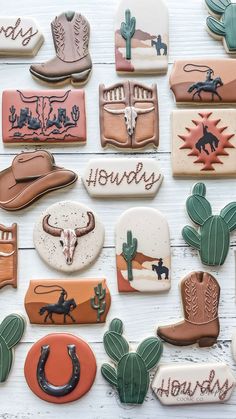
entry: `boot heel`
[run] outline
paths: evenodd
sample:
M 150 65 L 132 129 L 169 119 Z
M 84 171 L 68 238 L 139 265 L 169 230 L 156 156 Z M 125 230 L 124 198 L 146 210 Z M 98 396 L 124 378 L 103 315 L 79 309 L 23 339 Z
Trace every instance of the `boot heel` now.
M 200 338 L 198 342 L 200 348 L 201 347 L 208 347 L 212 346 L 216 343 L 217 339 L 214 337 L 202 337 L 204 338 Z
M 83 72 L 77 73 L 72 74 L 71 77 L 71 84 L 76 86 L 77 85 L 85 84 L 87 82 L 91 72 L 91 69 L 90 69 Z

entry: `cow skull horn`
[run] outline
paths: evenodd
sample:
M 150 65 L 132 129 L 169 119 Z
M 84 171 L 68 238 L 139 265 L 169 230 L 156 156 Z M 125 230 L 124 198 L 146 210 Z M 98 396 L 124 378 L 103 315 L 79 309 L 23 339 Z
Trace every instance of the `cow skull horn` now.
M 154 110 L 155 109 L 154 107 L 146 108 L 147 109 L 143 108 L 138 108 L 136 107 L 134 108 L 137 113 L 140 114 L 145 114 L 150 112 Z
M 50 215 L 46 215 L 43 219 L 43 224 L 42 222 L 43 228 L 43 230 L 47 233 L 51 235 L 56 237 L 60 237 L 63 230 L 62 228 L 54 227 L 49 224 L 49 222 L 48 222 L 51 215 L 49 214 Z
M 12 256 L 15 252 L 16 251 L 13 251 L 9 253 L 1 252 L 0 253 L 0 257 L 8 257 Z
M 20 90 L 17 90 L 20 96 L 22 101 L 26 103 L 33 103 L 38 101 L 38 96 L 36 95 L 32 96 L 28 96 L 28 97 L 23 94 Z
M 70 92 L 70 90 L 68 91 L 62 96 L 52 96 L 48 99 L 50 99 L 50 103 L 57 102 L 63 102 L 67 99 Z
M 112 109 L 108 108 L 105 106 L 104 105 L 104 110 L 105 110 L 110 113 L 112 114 L 116 114 L 118 115 L 123 114 L 125 113 L 125 109 Z
M 87 225 L 85 227 L 77 228 L 76 227 L 75 232 L 77 237 L 81 237 L 87 234 L 93 230 L 94 230 L 95 226 L 95 220 L 94 216 L 92 212 L 87 212 L 88 220 Z

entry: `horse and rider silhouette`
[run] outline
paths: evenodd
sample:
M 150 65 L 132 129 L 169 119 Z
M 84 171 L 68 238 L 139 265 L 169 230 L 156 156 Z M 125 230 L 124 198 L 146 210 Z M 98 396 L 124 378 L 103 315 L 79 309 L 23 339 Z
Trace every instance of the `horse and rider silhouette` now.
M 45 324 L 46 323 L 48 318 L 50 319 L 52 323 L 55 323 L 52 316 L 55 314 L 63 315 L 64 317 L 64 323 L 66 323 L 66 319 L 67 315 L 74 323 L 76 321 L 73 317 L 70 312 L 77 307 L 77 305 L 74 299 L 71 299 L 67 300 L 66 298 L 67 294 L 65 290 L 63 289 L 60 294 L 60 296 L 56 304 L 51 304 L 41 307 L 39 313 L 41 315 L 47 313 L 44 319 Z
M 167 54 L 167 45 L 163 42 L 162 41 L 161 35 L 158 35 L 157 40 L 157 41 L 152 40 L 151 43 L 151 45 L 155 47 L 157 52 L 157 54 L 158 56 L 163 55 L 166 56 Z M 162 55 L 161 53 L 161 51 L 163 51 Z
M 169 269 L 167 267 L 163 266 L 163 259 L 161 258 L 159 259 L 158 260 L 158 265 L 153 264 L 152 267 L 152 271 L 155 271 L 158 277 L 158 280 L 162 280 L 162 275 L 165 274 L 165 278 L 163 279 L 169 279 Z
M 203 151 L 208 155 L 210 154 L 206 146 L 209 145 L 210 147 L 211 152 L 215 152 L 219 144 L 219 140 L 215 135 L 208 131 L 208 126 L 203 124 L 203 136 L 199 139 L 195 145 L 196 149 L 201 153 Z
M 206 80 L 203 82 L 198 82 L 191 85 L 188 90 L 188 94 L 194 92 L 193 97 L 192 95 L 192 100 L 194 100 L 197 95 L 201 102 L 202 100 L 201 92 L 207 92 L 212 94 L 212 103 L 214 100 L 214 96 L 217 96 L 220 101 L 222 101 L 222 98 L 217 91 L 217 89 L 221 86 L 223 86 L 223 82 L 221 78 L 220 77 L 212 78 L 213 72 L 212 68 L 207 71 Z

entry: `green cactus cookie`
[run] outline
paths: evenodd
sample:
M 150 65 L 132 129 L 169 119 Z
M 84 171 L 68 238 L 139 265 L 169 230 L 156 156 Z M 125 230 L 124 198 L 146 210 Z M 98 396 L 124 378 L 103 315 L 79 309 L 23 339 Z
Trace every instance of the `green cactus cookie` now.
M 131 231 L 127 231 L 127 243 L 123 243 L 122 251 L 122 255 L 124 258 L 127 264 L 128 278 L 129 281 L 133 281 L 132 262 L 132 261 L 135 257 L 136 256 L 138 243 L 136 238 L 133 238 L 132 233 Z
M 182 231 L 182 235 L 187 244 L 198 250 L 203 264 L 213 266 L 223 265 L 229 250 L 230 242 L 230 232 L 236 229 L 236 201 L 227 205 L 221 210 L 220 215 L 212 215 L 212 210 L 210 204 L 205 197 L 206 193 L 206 188 L 204 183 L 198 183 L 193 187 L 192 195 L 187 199 L 186 206 L 188 214 L 192 221 L 199 226 L 199 232 L 197 232 L 195 228 L 189 226 L 185 226 Z
M 16 314 L 11 314 L 4 319 L 0 325 L 0 381 L 1 383 L 6 381 L 10 372 L 12 364 L 13 358 L 13 348 L 21 339 L 24 332 L 25 327 L 25 323 L 24 319 L 20 316 Z
M 135 33 L 136 25 L 136 21 L 135 17 L 132 17 L 131 19 L 131 12 L 128 8 L 125 12 L 125 22 L 122 22 L 121 25 L 120 31 L 122 36 L 126 41 L 126 58 L 127 60 L 131 60 L 131 40 Z
M 158 338 L 152 337 L 145 339 L 138 347 L 136 352 L 129 352 L 129 345 L 125 338 L 122 336 L 123 330 L 123 324 L 121 320 L 117 319 L 113 319 L 109 327 L 109 331 L 105 333 L 103 341 L 106 352 L 111 359 L 117 364 L 117 367 L 115 368 L 108 364 L 103 364 L 101 370 L 103 377 L 113 386 L 117 389 L 121 403 L 132 404 L 142 404 L 149 388 L 149 372 L 160 360 L 163 350 L 163 344 Z
M 94 289 L 95 296 L 92 298 L 90 300 L 91 307 L 95 310 L 97 310 L 97 322 L 100 322 L 102 314 L 105 312 L 106 306 L 106 301 L 105 299 L 106 295 L 106 291 L 105 287 L 103 290 L 102 285 L 102 283 L 99 283 Z

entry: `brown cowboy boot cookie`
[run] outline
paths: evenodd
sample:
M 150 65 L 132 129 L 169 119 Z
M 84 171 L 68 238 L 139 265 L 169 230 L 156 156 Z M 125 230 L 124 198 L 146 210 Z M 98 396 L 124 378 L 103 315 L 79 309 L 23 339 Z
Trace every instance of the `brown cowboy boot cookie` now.
M 167 342 L 179 346 L 190 345 L 196 343 L 198 343 L 200 347 L 206 347 L 211 346 L 216 342 L 220 329 L 218 315 L 218 310 L 220 291 L 220 287 L 217 281 L 211 274 L 204 272 L 192 272 L 183 279 L 180 283 L 183 308 L 184 312 L 184 320 L 178 323 L 171 325 L 159 327 L 157 331 L 157 335 Z

